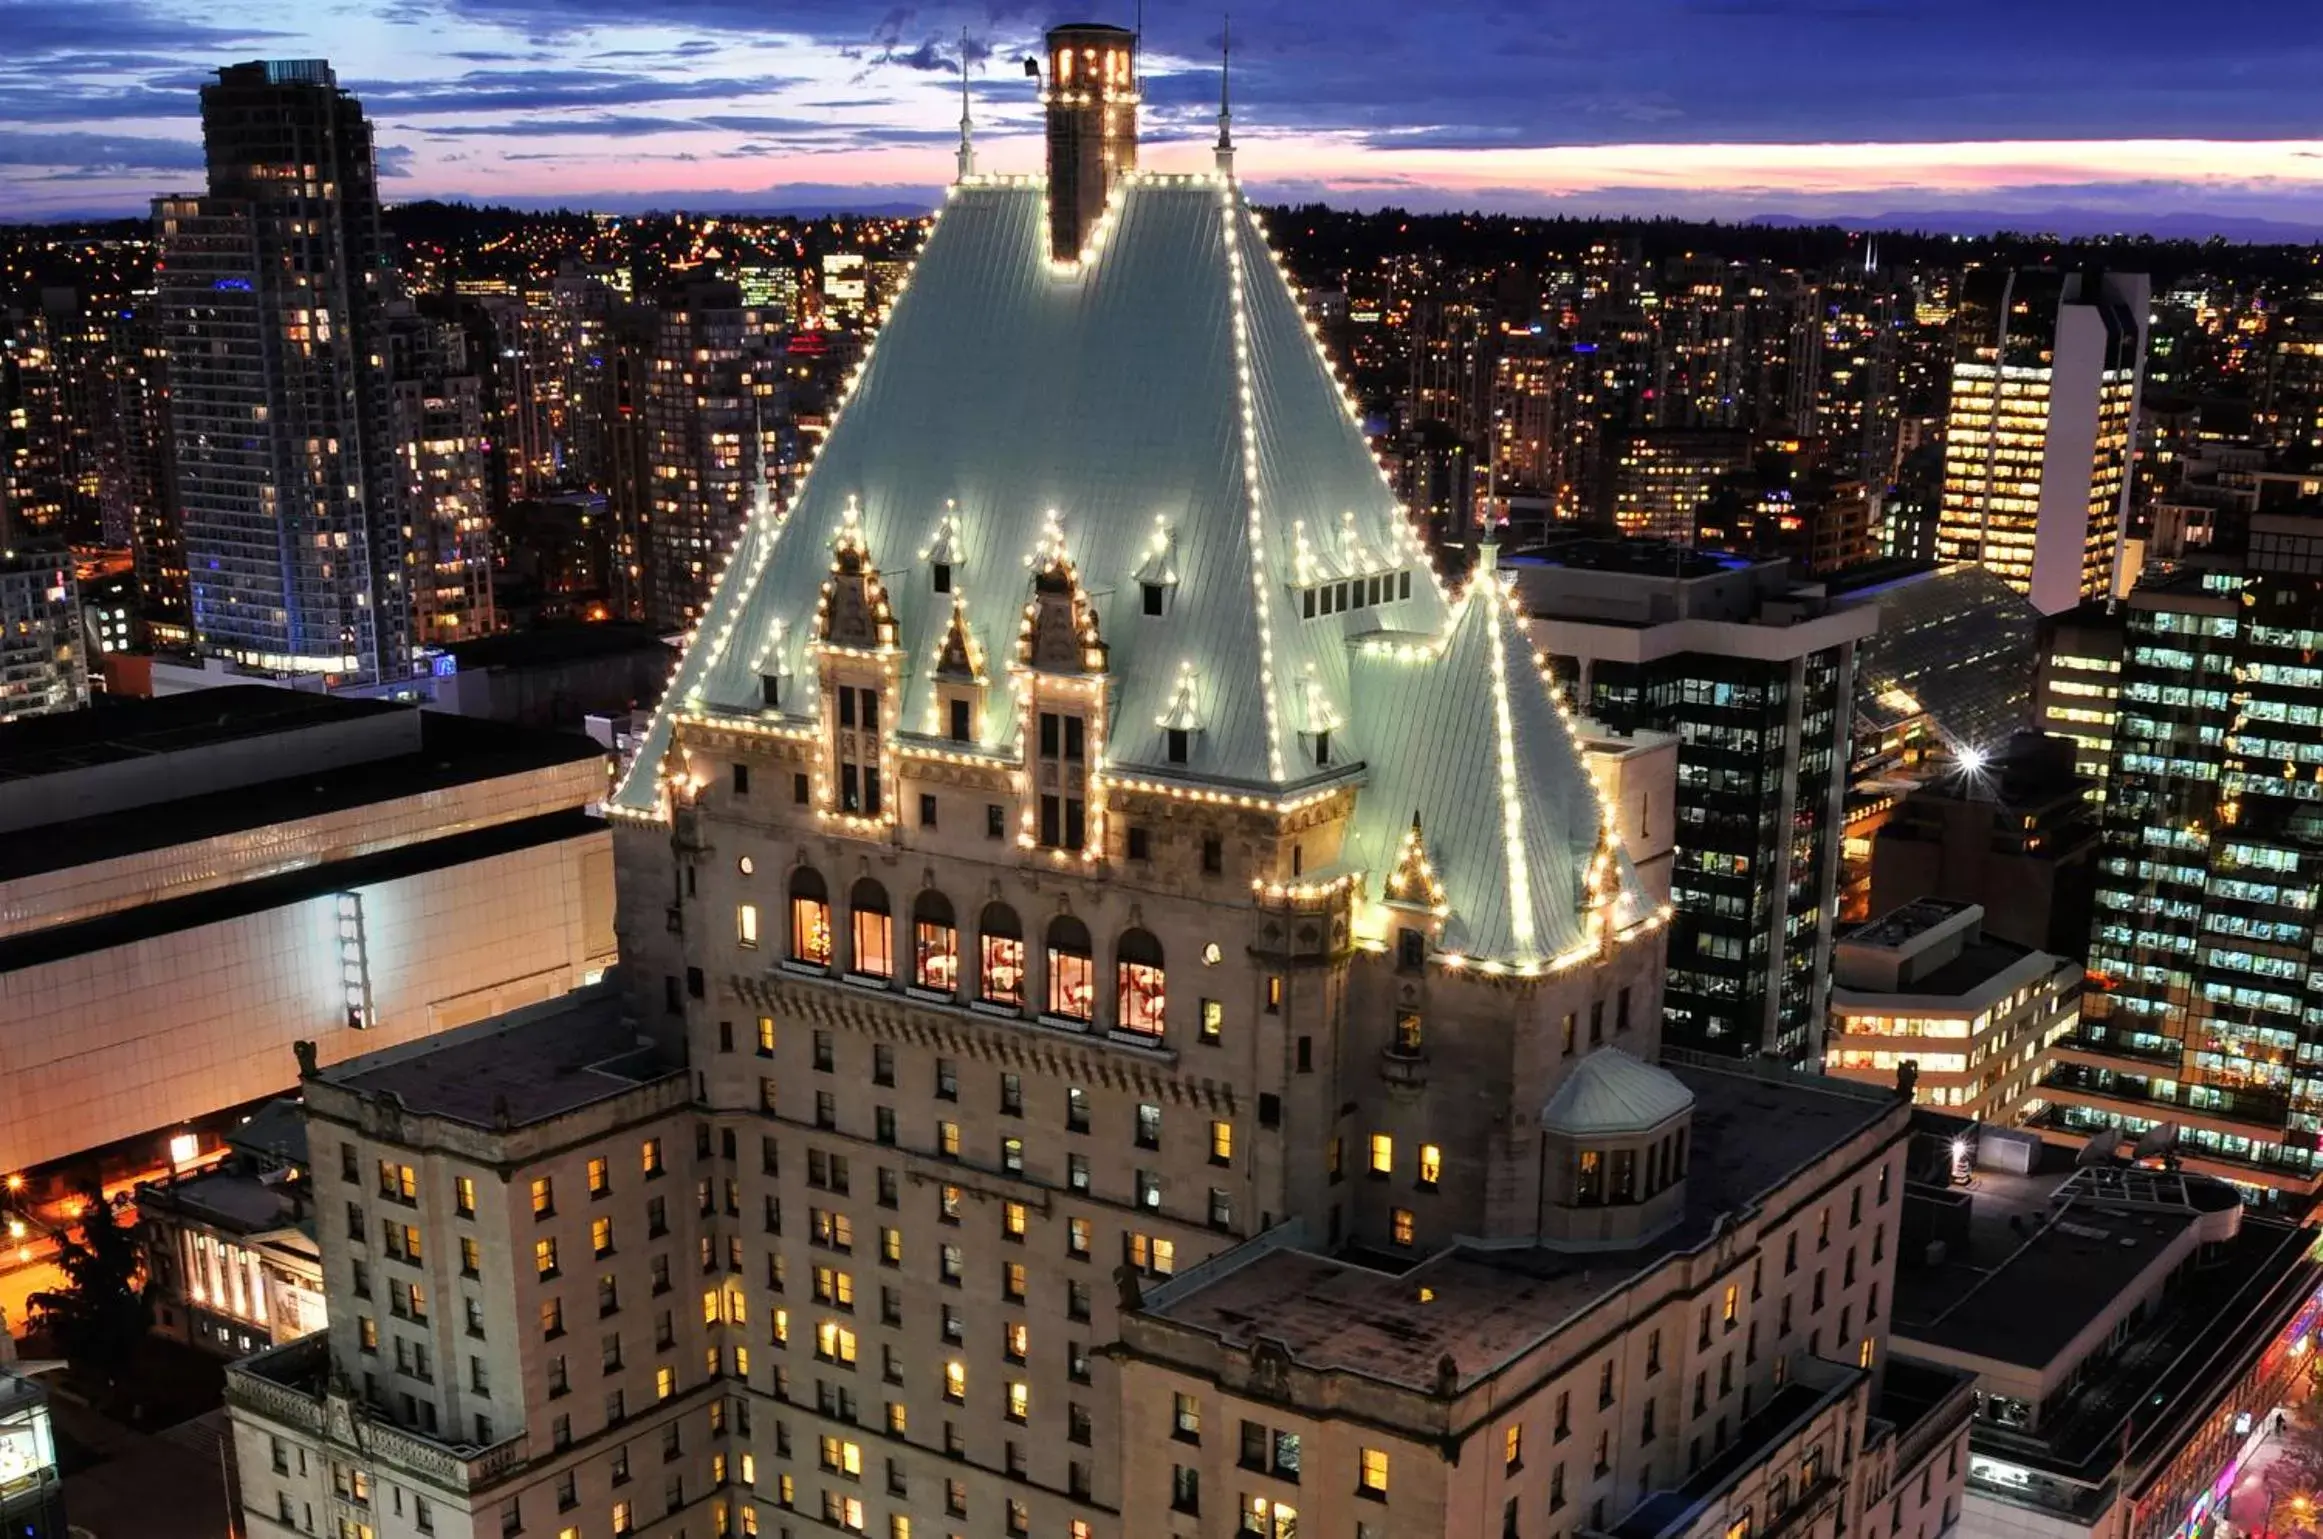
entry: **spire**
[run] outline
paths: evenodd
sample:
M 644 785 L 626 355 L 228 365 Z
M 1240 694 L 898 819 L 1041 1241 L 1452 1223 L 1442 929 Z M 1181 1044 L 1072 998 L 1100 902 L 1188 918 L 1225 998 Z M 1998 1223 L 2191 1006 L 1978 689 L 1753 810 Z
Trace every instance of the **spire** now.
M 974 154 L 972 142 L 972 123 L 970 105 L 969 60 L 969 42 L 967 30 L 964 26 L 961 33 L 960 80 L 962 111 L 960 122 L 960 141 L 957 153 L 957 179 L 964 183 L 974 175 Z
M 1215 148 L 1217 170 L 1223 176 L 1232 178 L 1234 170 L 1234 148 L 1231 137 L 1230 78 L 1231 44 L 1229 13 L 1225 19 L 1222 36 L 1221 80 L 1218 137 Z

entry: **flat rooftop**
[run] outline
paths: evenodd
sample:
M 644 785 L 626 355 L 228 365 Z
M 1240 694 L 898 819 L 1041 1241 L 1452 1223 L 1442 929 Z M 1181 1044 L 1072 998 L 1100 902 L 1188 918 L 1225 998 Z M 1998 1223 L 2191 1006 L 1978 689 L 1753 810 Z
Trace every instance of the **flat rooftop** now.
M 106 699 L 85 710 L 19 719 L 0 726 L 0 782 L 69 773 L 103 764 L 162 755 L 322 725 L 387 716 L 409 708 L 392 703 L 254 685 L 232 685 L 151 699 Z
M 1987 936 L 1965 945 L 1958 956 L 1912 981 L 1904 992 L 1941 996 L 1965 996 L 2022 962 L 2031 955 L 2033 949 L 1998 938 Z
M 1501 556 L 1502 567 L 1554 567 L 1676 581 L 1718 576 L 1755 566 L 1782 564 L 1783 558 L 1754 558 L 1746 555 L 1702 551 L 1662 541 L 1619 539 L 1579 539 Z
M 442 1118 L 486 1129 L 513 1128 L 547 1120 L 684 1071 L 644 1042 L 619 990 L 602 984 L 477 1024 L 325 1068 L 317 1077 L 323 1082 L 365 1096 L 393 1096 L 408 1113 Z
M 1967 1253 L 1935 1267 L 1898 1266 L 1892 1329 L 1895 1338 L 2037 1370 L 2049 1367 L 2206 1214 L 2240 1205 L 2230 1187 L 2168 1172 L 2052 1171 L 2022 1176 L 1981 1168 L 1966 1193 L 1970 1197 Z
M 654 627 L 626 622 L 604 622 L 507 633 L 454 643 L 448 649 L 460 670 L 541 668 L 635 653 L 650 654 L 657 658 L 675 657 L 675 650 Z
M 227 1133 L 225 1141 L 230 1148 L 242 1154 L 295 1167 L 307 1166 L 309 1148 L 302 1105 L 295 1098 L 283 1097 L 269 1102 Z
M 298 1228 L 301 1222 L 291 1191 L 284 1185 L 266 1182 L 255 1175 L 240 1171 L 216 1170 L 178 1180 L 149 1183 L 140 1189 L 140 1201 L 157 1194 L 165 1204 L 191 1216 L 205 1218 L 245 1237 L 272 1230 Z
M 1925 896 L 1905 904 L 1876 919 L 1861 924 L 1846 932 L 1840 939 L 1849 944 L 1872 947 L 1899 948 L 1978 905 L 1967 902 Z
M 1802 1168 L 1887 1116 L 1897 1103 L 1888 1091 L 1838 1081 L 1780 1077 L 1666 1063 L 1696 1097 L 1685 1212 L 1677 1227 L 1647 1245 L 1626 1251 L 1507 1250 L 1454 1247 L 1396 1275 L 1350 1259 L 1279 1248 L 1149 1309 L 1157 1316 L 1246 1345 L 1263 1336 L 1277 1338 L 1309 1368 L 1357 1373 L 1415 1390 L 1432 1390 L 1439 1358 L 1450 1354 L 1467 1384 L 1522 1355 L 1596 1300 L 1668 1258 L 1707 1243 L 1718 1216 L 1744 1209 Z
M 231 834 L 604 756 L 603 748 L 586 736 L 463 717 L 385 702 L 345 700 L 261 687 L 235 686 L 111 708 L 33 718 L 0 726 L 0 799 L 10 785 L 139 756 L 154 757 L 156 795 L 135 804 L 42 824 L 42 838 L 0 838 L 0 882 Z M 414 728 L 382 756 L 182 795 L 168 794 L 169 765 L 159 755 L 381 715 L 410 717 Z M 154 720 L 155 731 L 101 732 L 90 724 L 114 716 Z M 79 735 L 39 730 L 83 722 Z M 219 710 L 219 696 L 263 697 L 262 701 L 229 701 Z

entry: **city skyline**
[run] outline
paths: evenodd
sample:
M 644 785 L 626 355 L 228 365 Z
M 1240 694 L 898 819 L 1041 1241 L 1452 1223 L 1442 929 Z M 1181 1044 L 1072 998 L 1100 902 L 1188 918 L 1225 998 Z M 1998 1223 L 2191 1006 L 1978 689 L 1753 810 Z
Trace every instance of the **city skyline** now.
M 1479 3 L 1406 15 L 1386 5 L 1339 9 L 1326 28 L 1287 4 L 1245 11 L 1234 24 L 1241 172 L 1260 199 L 1544 213 L 1826 218 L 1944 228 L 2138 229 L 2276 239 L 2323 229 L 2323 154 L 2298 87 L 2319 46 L 2245 0 L 2148 47 L 2167 18 L 2147 3 L 2095 17 L 2079 0 L 2021 16 L 1990 5 L 1839 5 L 1820 0 L 1658 0 L 1644 11 L 1577 4 L 1516 18 Z M 0 217 L 18 221 L 135 214 L 149 196 L 190 187 L 201 165 L 194 91 L 220 65 L 250 57 L 327 57 L 378 120 L 383 195 L 606 209 L 793 210 L 926 206 L 950 177 L 961 28 L 967 28 L 981 161 L 989 170 L 1036 170 L 1038 102 L 1016 65 L 1050 14 L 1008 5 L 755 7 L 691 0 L 646 23 L 600 0 L 552 11 L 535 0 L 409 0 L 388 8 L 255 6 L 239 22 L 158 0 L 102 0 L 70 7 L 0 0 L 14 46 L 0 69 Z M 1216 106 L 1218 18 L 1155 8 L 1146 15 L 1147 136 L 1156 167 L 1201 168 Z M 1997 56 L 1985 42 L 2004 26 L 2015 42 Z

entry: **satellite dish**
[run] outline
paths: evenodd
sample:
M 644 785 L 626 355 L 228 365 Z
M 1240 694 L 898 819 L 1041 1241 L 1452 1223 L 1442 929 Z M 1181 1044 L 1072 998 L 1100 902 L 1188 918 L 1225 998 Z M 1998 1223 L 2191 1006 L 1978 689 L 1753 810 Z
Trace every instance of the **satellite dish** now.
M 2132 1152 L 2133 1160 L 2162 1155 L 2174 1145 L 2176 1134 L 2175 1125 L 2164 1123 L 2149 1129 L 2138 1140 Z
M 2108 1127 L 2093 1135 L 2080 1151 L 2075 1160 L 2076 1167 L 2089 1167 L 2108 1163 L 2113 1159 L 2121 1137 L 2118 1127 Z

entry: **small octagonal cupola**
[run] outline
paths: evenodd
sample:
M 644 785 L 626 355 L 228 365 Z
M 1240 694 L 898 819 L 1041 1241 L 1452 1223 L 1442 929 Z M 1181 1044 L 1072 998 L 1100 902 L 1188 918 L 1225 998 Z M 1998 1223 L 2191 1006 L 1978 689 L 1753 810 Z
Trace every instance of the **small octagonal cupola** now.
M 1673 1224 L 1682 1214 L 1693 1095 L 1673 1073 L 1608 1045 L 1588 1054 L 1569 1073 L 1539 1114 L 1544 1147 L 1541 1231 L 1544 1242 L 1586 1247 L 1618 1248 L 1642 1242 Z

